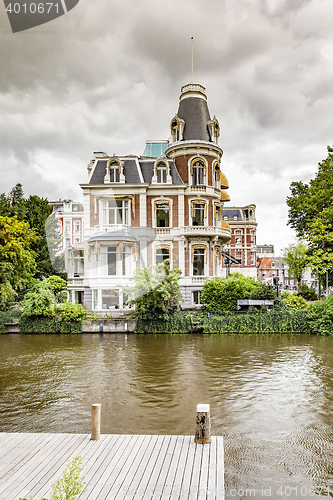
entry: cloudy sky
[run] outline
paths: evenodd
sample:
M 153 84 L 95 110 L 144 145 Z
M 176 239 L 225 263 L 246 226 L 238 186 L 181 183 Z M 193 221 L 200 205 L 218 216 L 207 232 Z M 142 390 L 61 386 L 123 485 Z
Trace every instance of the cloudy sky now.
M 206 86 L 210 112 L 219 119 L 221 130 L 220 142 L 224 151 L 222 169 L 229 179 L 231 205 L 257 204 L 258 243 L 274 243 L 277 251 L 294 240 L 294 233 L 287 225 L 287 207 L 285 202 L 290 183 L 295 180 L 308 181 L 316 173 L 318 162 L 327 156 L 327 144 L 333 145 L 333 1 L 328 0 L 105 0 L 94 1 L 80 0 L 79 4 L 64 16 L 39 27 L 13 34 L 2 1 L 0 7 L 0 145 L 1 192 L 7 192 L 20 181 L 26 195 L 37 194 L 52 200 L 60 198 L 81 199 L 79 184 L 87 180 L 87 166 L 94 150 L 112 154 L 142 154 L 146 139 L 168 139 L 169 123 L 177 110 L 180 87 L 191 81 L 191 36 L 194 36 L 194 81 Z

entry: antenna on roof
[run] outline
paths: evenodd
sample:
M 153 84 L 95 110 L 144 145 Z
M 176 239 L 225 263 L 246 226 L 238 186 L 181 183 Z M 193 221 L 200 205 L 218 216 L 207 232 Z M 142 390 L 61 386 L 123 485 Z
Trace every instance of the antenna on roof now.
M 191 42 L 192 58 L 192 76 L 191 83 L 193 83 L 193 37 L 191 37 Z

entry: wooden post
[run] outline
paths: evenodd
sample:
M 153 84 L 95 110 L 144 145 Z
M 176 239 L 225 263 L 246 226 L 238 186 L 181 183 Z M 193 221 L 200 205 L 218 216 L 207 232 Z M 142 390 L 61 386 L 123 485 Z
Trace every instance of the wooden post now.
M 195 443 L 200 444 L 207 444 L 211 442 L 211 436 L 210 413 L 210 404 L 198 404 L 197 407 L 196 425 L 195 434 Z
M 92 404 L 91 422 L 91 426 L 92 430 L 91 431 L 91 440 L 99 440 L 100 438 L 100 430 L 101 410 L 101 404 Z

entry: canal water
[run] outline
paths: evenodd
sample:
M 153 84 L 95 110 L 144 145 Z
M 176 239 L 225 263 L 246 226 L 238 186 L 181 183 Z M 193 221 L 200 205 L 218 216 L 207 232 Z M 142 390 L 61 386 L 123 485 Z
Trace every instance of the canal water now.
M 196 403 L 210 403 L 212 433 L 224 436 L 226 498 L 282 498 L 333 498 L 333 337 L 298 335 L 139 335 L 112 334 L 96 335 L 12 335 L 0 335 L 0 432 L 57 432 L 88 433 L 90 429 L 90 403 L 102 403 L 102 432 L 134 434 L 194 434 Z

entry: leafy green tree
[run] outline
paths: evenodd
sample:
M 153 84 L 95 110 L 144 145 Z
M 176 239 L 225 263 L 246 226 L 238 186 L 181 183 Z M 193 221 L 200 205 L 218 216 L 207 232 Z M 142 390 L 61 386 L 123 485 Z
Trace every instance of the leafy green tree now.
M 69 322 L 74 321 L 81 321 L 85 319 L 87 315 L 87 310 L 83 308 L 81 304 L 74 304 L 70 302 L 65 302 L 58 305 L 56 309 L 56 316 L 59 321 L 65 321 Z
M 179 283 L 181 272 L 179 269 L 169 269 L 168 261 L 166 259 L 163 263 L 147 268 L 141 268 L 137 269 L 133 279 L 134 281 L 134 287 L 128 288 L 126 291 L 132 298 L 128 303 L 135 306 L 134 316 L 141 319 L 146 319 L 157 318 L 161 319 L 179 310 L 179 302 L 181 298 L 181 291 Z
M 310 301 L 314 301 L 318 299 L 318 296 L 314 289 L 305 284 L 302 284 L 299 288 L 297 292 L 297 295 L 302 296 L 305 300 Z
M 326 300 L 316 302 L 308 307 L 308 315 L 307 319 L 309 327 L 310 333 L 316 333 L 322 335 L 333 335 L 333 296 L 329 296 Z
M 261 284 L 253 279 L 252 278 L 248 278 L 239 273 L 232 273 L 226 278 L 215 278 L 206 281 L 202 290 L 200 297 L 201 303 L 205 305 L 206 309 L 210 311 L 230 311 L 237 310 L 237 300 L 249 298 L 251 293 L 260 288 Z
M 60 277 L 61 276 L 52 275 L 45 279 L 44 281 L 50 288 L 54 294 L 56 298 L 57 302 L 64 302 L 66 301 L 66 297 L 67 281 Z
M 303 242 L 299 241 L 299 242 L 295 244 L 291 244 L 283 250 L 283 258 L 284 262 L 288 265 L 288 277 L 296 279 L 298 285 L 300 285 L 305 269 L 308 267 L 307 246 Z
M 31 250 L 31 246 L 37 237 L 26 222 L 18 221 L 16 217 L 4 217 L 0 216 L 0 308 L 5 309 L 14 298 L 17 292 L 29 283 L 35 273 L 36 267 L 34 252 Z
M 293 182 L 290 187 L 291 195 L 287 199 L 287 204 L 289 208 L 288 220 L 288 224 L 296 230 L 296 235 L 305 240 L 308 244 L 308 264 L 317 274 L 321 282 L 325 282 L 324 274 L 329 273 L 329 283 L 333 284 L 333 238 L 332 234 L 333 222 L 333 147 L 328 146 L 328 155 L 326 159 L 319 163 L 318 171 L 315 177 L 308 184 L 301 182 Z
M 38 237 L 32 248 L 36 255 L 37 272 L 36 276 L 40 278 L 48 276 L 53 273 L 53 269 L 50 257 L 46 238 L 45 223 L 48 217 L 52 212 L 52 208 L 48 203 L 47 199 L 41 198 L 35 195 L 31 195 L 25 202 L 26 211 L 24 220 L 26 220 L 36 233 Z

